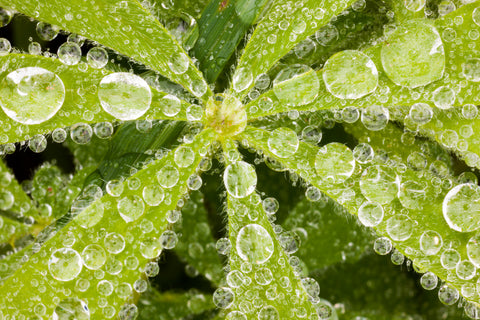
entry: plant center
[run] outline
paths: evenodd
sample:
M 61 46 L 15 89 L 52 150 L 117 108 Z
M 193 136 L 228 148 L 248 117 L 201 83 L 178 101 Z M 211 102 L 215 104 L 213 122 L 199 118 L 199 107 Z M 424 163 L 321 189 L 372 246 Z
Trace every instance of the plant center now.
M 236 135 L 244 131 L 247 124 L 247 116 L 246 111 L 242 103 L 236 98 L 232 96 L 223 94 L 218 94 L 207 102 L 206 113 L 207 125 L 213 128 L 222 137 L 228 137 Z

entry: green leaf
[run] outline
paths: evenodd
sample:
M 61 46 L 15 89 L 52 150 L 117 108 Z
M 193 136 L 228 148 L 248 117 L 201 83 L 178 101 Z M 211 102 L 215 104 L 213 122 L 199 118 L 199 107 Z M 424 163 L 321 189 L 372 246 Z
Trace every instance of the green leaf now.
M 0 160 L 0 211 L 8 211 L 20 216 L 37 217 L 38 213 L 34 204 L 29 197 L 24 191 L 9 168 L 8 168 L 3 160 Z
M 203 194 L 199 192 L 194 192 L 190 194 L 190 199 L 182 209 L 180 225 L 175 224 L 175 230 L 179 236 L 179 242 L 175 248 L 176 253 L 191 266 L 215 285 L 219 285 L 225 275 L 215 246 L 216 242 L 213 236 L 208 223 L 207 211 L 205 210 Z
M 199 32 L 199 38 L 192 51 L 193 56 L 199 61 L 200 68 L 204 73 L 206 80 L 210 83 L 214 83 L 227 64 L 242 38 L 268 2 L 268 0 L 261 0 L 257 1 L 247 0 L 228 1 L 220 0 L 211 0 L 198 20 Z
M 373 238 L 370 231 L 359 225 L 357 220 L 352 218 L 344 209 L 327 197 L 322 197 L 320 200 L 313 202 L 306 199 L 300 201 L 294 209 L 289 214 L 288 218 L 282 225 L 285 230 L 290 230 L 285 236 L 299 237 L 300 243 L 298 252 L 296 254 L 308 267 L 310 271 L 323 268 L 338 262 L 347 261 L 352 262 L 360 259 L 367 249 L 370 248 Z
M 97 93 L 97 87 L 104 76 L 111 73 L 105 70 L 97 70 L 88 68 L 83 72 L 79 70 L 78 66 L 66 66 L 56 59 L 30 55 L 13 54 L 0 57 L 1 67 L 0 72 L 0 79 L 19 68 L 32 67 L 40 67 L 55 73 L 62 81 L 65 87 L 65 100 L 60 110 L 51 118 L 40 124 L 21 124 L 5 115 L 5 113 L 0 113 L 0 118 L 4 127 L 9 129 L 5 131 L 2 137 L 2 143 L 16 142 L 26 140 L 38 134 L 46 134 L 57 128 L 67 127 L 79 123 L 93 123 L 109 121 L 116 121 L 114 117 L 102 109 Z M 186 109 L 190 104 L 182 100 L 180 112 L 173 117 L 166 116 L 163 111 L 164 101 L 163 97 L 167 95 L 152 88 L 152 103 L 149 109 L 141 118 L 146 119 L 157 119 L 186 120 Z M 40 103 L 39 107 L 43 107 Z
M 241 193 L 235 196 L 230 193 L 228 182 L 226 182 L 227 191 L 228 237 L 230 245 L 229 260 L 230 271 L 227 277 L 228 287 L 220 287 L 214 294 L 214 301 L 218 299 L 217 307 L 227 308 L 231 318 L 236 313 L 243 314 L 248 318 L 269 316 L 280 319 L 292 318 L 301 314 L 309 317 L 317 313 L 311 301 L 317 299 L 318 294 L 315 290 L 315 284 L 307 285 L 308 279 L 302 282 L 298 274 L 298 264 L 296 269 L 290 264 L 294 261 L 286 254 L 262 205 L 261 197 L 248 186 L 249 193 Z M 241 160 L 233 141 L 227 140 L 223 145 L 227 168 L 224 174 L 224 181 L 232 181 L 232 187 L 238 186 L 238 190 L 242 190 L 243 184 L 247 185 L 251 183 L 250 170 L 247 175 L 242 175 L 243 170 L 233 169 L 251 166 Z M 247 309 L 241 306 L 249 297 L 255 296 L 258 300 L 256 308 Z M 295 308 L 291 307 L 290 298 L 295 300 Z M 311 295 L 306 294 L 308 289 Z
M 92 184 L 96 184 L 104 188 L 108 181 L 130 176 L 132 171 L 141 167 L 143 163 L 147 163 L 158 157 L 163 156 L 157 151 L 162 150 L 168 150 L 177 144 L 177 140 L 181 132 L 185 129 L 186 122 L 153 122 L 152 127 L 145 132 L 138 130 L 136 122 L 125 122 L 117 131 L 113 137 L 109 145 L 108 150 L 97 168 L 85 181 L 85 186 Z
M 233 85 L 229 92 L 237 97 L 244 97 L 254 85 L 258 76 L 268 71 L 275 63 L 292 49 L 295 45 L 304 40 L 355 1 L 351 0 L 333 1 L 324 1 L 323 5 L 319 6 L 318 1 L 312 0 L 302 1 L 300 6 L 298 2 L 292 1 L 284 1 L 276 0 L 271 6 L 266 14 L 257 26 L 241 57 L 234 75 L 233 76 Z
M 96 41 L 153 69 L 175 82 L 180 84 L 195 95 L 206 99 L 212 94 L 201 74 L 178 43 L 166 30 L 155 17 L 150 14 L 140 3 L 135 0 L 116 1 L 110 0 L 103 0 L 92 3 L 84 2 L 67 2 L 63 0 L 57 0 L 41 3 L 34 1 L 12 0 L 0 0 L 0 7 L 9 8 L 34 18 L 57 26 L 64 30 L 84 36 L 89 39 Z M 175 62 L 174 68 L 170 68 L 170 59 L 185 59 L 179 68 Z
M 5 282 L 1 289 L 4 294 L 0 298 L 0 311 L 6 317 L 34 316 L 34 312 L 40 308 L 49 316 L 70 304 L 79 307 L 79 313 L 85 314 L 86 309 L 81 307 L 86 305 L 92 318 L 111 317 L 118 313 L 120 318 L 131 312 L 137 313 L 136 305 L 126 302 L 136 288 L 146 288 L 140 275 L 143 270 L 148 276 L 156 273 L 157 264 L 148 262 L 160 254 L 162 248 L 169 248 L 176 243 L 176 235 L 170 231 L 165 231 L 167 224 L 165 217 L 168 211 L 175 209 L 178 202 L 187 190 L 187 180 L 195 171 L 200 161 L 207 152 L 213 137 L 212 131 L 206 130 L 198 135 L 192 143 L 182 148 L 190 148 L 193 155 L 188 164 L 181 162 L 182 167 L 177 167 L 174 160 L 176 152 L 172 151 L 164 157 L 132 176 L 123 183 L 123 192 L 119 198 L 106 193 L 103 197 L 87 201 L 90 205 L 78 214 L 73 221 L 60 230 L 43 245 L 39 253 L 30 258 L 28 262 Z M 84 252 L 85 248 L 90 245 L 95 246 L 95 254 L 88 259 Z M 75 292 L 76 298 L 71 298 L 71 292 Z M 42 288 L 48 287 L 49 289 L 46 293 Z M 98 298 L 103 293 L 103 299 Z
M 336 108 L 341 108 L 352 105 L 358 108 L 362 108 L 373 105 L 388 107 L 397 105 L 406 106 L 411 106 L 417 103 L 424 103 L 436 109 L 434 92 L 442 87 L 452 87 L 452 83 L 456 84 L 453 89 L 455 99 L 452 106 L 460 106 L 479 103 L 480 90 L 476 82 L 466 81 L 463 71 L 464 65 L 469 59 L 478 56 L 472 48 L 474 41 L 468 36 L 468 32 L 480 29 L 472 20 L 472 11 L 479 5 L 477 1 L 464 6 L 440 19 L 434 21 L 428 20 L 411 20 L 424 25 L 433 25 L 442 37 L 446 59 L 443 77 L 425 86 L 410 88 L 397 85 L 387 76 L 382 67 L 381 51 L 383 47 L 388 47 L 394 38 L 390 37 L 384 42 L 363 51 L 374 63 L 378 72 L 378 85 L 374 92 L 359 98 L 346 100 L 335 96 L 329 92 L 323 79 L 325 70 L 307 72 L 282 82 L 253 101 L 246 106 L 249 120 L 256 118 L 293 110 L 308 111 Z M 357 73 L 347 79 L 351 85 L 365 81 L 363 73 Z M 461 17 L 463 24 L 459 25 L 451 22 L 456 17 Z M 309 99 L 299 102 L 305 95 L 316 99 Z M 413 28 L 412 31 L 422 32 Z M 424 67 L 418 63 L 418 68 Z M 471 28 L 464 28 L 465 24 Z M 450 38 L 455 34 L 456 38 Z M 416 65 L 412 61 L 412 66 Z
M 6 256 L 0 259 L 0 287 L 5 280 L 19 268 L 20 268 L 23 263 L 28 260 L 24 258 L 34 254 L 34 248 L 32 244 L 25 247 Z
M 151 288 L 141 296 L 138 302 L 139 312 L 138 320 L 160 320 L 183 319 L 195 314 L 200 314 L 215 307 L 213 303 L 212 296 L 207 294 L 197 292 L 193 290 L 185 293 L 169 292 L 159 292 L 156 290 Z
M 459 255 L 459 259 L 475 269 L 467 256 L 466 244 L 474 236 L 474 232 L 468 232 L 469 224 L 467 215 L 461 215 L 449 225 L 444 217 L 444 211 L 447 210 L 447 214 L 451 219 L 452 209 L 445 209 L 444 199 L 449 191 L 459 183 L 451 178 L 448 185 L 442 185 L 439 177 L 426 170 L 410 169 L 396 159 L 378 158 L 364 164 L 355 162 L 354 170 L 347 162 L 348 157 L 354 158 L 351 152 L 345 145 L 343 154 L 328 153 L 320 158 L 326 161 L 337 162 L 335 166 L 322 167 L 319 172 L 316 165 L 319 148 L 304 142 L 299 142 L 298 151 L 286 158 L 274 154 L 269 146 L 270 133 L 256 128 L 248 127 L 241 136 L 248 144 L 297 174 L 305 180 L 345 207 L 352 214 L 358 214 L 361 206 L 374 202 L 381 206 L 382 219 L 372 224 L 379 236 L 385 237 L 377 245 L 381 244 L 385 254 L 389 252 L 388 247 L 392 244 L 400 252 L 412 260 L 417 269 L 422 272 L 430 271 L 446 282 L 445 287 L 458 295 L 464 285 L 470 285 L 473 278 L 464 270 L 456 271 L 447 264 L 441 262 L 441 252 L 449 248 L 454 249 Z M 342 173 L 349 176 L 346 184 L 333 183 L 332 177 L 341 177 Z M 467 300 L 479 303 L 477 296 L 467 296 Z M 460 223 L 464 232 L 454 231 L 454 226 Z M 427 241 L 432 237 L 438 240 L 433 243 Z M 368 218 L 369 207 L 363 211 Z

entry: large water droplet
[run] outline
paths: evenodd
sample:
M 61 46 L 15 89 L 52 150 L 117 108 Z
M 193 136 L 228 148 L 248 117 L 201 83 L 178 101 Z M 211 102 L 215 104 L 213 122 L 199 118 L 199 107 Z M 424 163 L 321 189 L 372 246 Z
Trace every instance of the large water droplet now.
M 75 279 L 82 270 L 83 263 L 80 254 L 76 251 L 70 248 L 62 248 L 53 252 L 48 262 L 48 267 L 51 274 L 56 280 L 63 281 L 69 281 Z
M 14 71 L 8 74 L 4 80 L 0 83 L 0 103 L 3 110 L 9 117 L 18 122 L 24 124 L 39 124 L 53 117 L 62 106 L 65 98 L 65 88 L 61 79 L 55 74 L 45 69 L 38 67 L 26 67 Z
M 249 164 L 243 161 L 238 161 L 230 165 L 229 164 L 225 170 L 223 179 L 227 192 L 232 196 L 236 198 L 242 198 L 247 196 L 251 194 L 255 189 L 257 182 L 257 176 L 254 168 Z
M 426 85 L 443 77 L 445 65 L 445 55 L 442 40 L 436 28 L 423 22 L 414 20 L 406 22 L 398 26 L 396 30 L 392 33 L 382 47 L 381 58 L 383 67 L 388 77 L 395 83 L 402 86 L 413 88 Z
M 290 157 L 295 154 L 298 149 L 299 145 L 299 140 L 295 131 L 287 128 L 278 128 L 271 132 L 270 136 L 268 139 L 268 145 L 271 152 L 277 156 L 281 158 L 286 158 Z
M 320 148 L 315 160 L 315 167 L 317 172 L 323 180 L 335 184 L 343 182 L 353 174 L 355 167 L 355 160 L 352 152 L 348 147 L 341 143 L 330 143 Z
M 105 76 L 100 83 L 98 91 L 98 96 L 103 109 L 108 113 L 121 120 L 133 120 L 138 118 L 144 114 L 150 107 L 152 96 L 151 90 L 146 81 L 140 77 L 134 74 L 121 72 L 122 73 L 115 73 Z
M 365 54 L 359 51 L 353 50 L 345 50 L 331 56 L 324 65 L 323 73 L 323 77 L 327 90 L 336 97 L 342 99 L 357 99 L 375 91 L 378 84 L 378 71 L 373 61 Z
M 257 224 L 250 224 L 243 227 L 238 233 L 236 241 L 236 248 L 239 255 L 242 259 L 250 263 L 261 264 L 265 263 L 272 255 L 274 251 L 274 244 L 272 238 L 265 228 Z
M 121 216 L 127 223 L 133 221 L 137 220 L 139 218 L 143 215 L 145 209 L 145 205 L 141 197 L 134 195 L 130 195 L 124 197 L 120 199 L 117 205 L 118 211 Z
M 157 179 L 160 185 L 165 188 L 170 188 L 174 187 L 177 183 L 179 179 L 179 173 L 177 168 L 173 166 L 169 165 L 167 165 L 163 167 L 157 172 Z
M 173 54 L 168 62 L 168 65 L 172 72 L 176 74 L 181 74 L 185 73 L 188 69 L 189 65 L 189 60 L 188 56 L 183 53 L 178 53 L 180 54 Z
M 100 245 L 96 244 L 91 244 L 84 248 L 84 249 L 82 253 L 83 261 L 85 267 L 92 270 L 96 270 L 103 266 L 106 260 L 106 255 L 105 251 Z
M 63 300 L 56 306 L 52 316 L 52 320 L 86 320 L 90 319 L 90 313 L 88 308 L 85 302 L 76 298 L 67 298 Z
M 279 72 L 273 81 L 273 90 L 280 103 L 291 106 L 301 106 L 313 102 L 318 95 L 319 89 L 319 81 L 316 72 L 306 65 L 296 64 L 288 67 Z M 302 81 L 297 80 L 298 76 L 302 76 Z
M 462 184 L 453 188 L 448 192 L 443 201 L 443 215 L 448 225 L 454 230 L 461 232 L 470 232 L 480 228 L 480 188 L 478 185 L 470 184 Z
M 358 211 L 358 218 L 362 224 L 368 227 L 373 227 L 377 225 L 382 222 L 384 215 L 384 211 L 381 205 L 377 203 L 366 202 L 361 205 Z
M 398 214 L 391 218 L 387 222 L 387 232 L 390 237 L 395 241 L 404 241 L 410 238 L 412 234 L 414 226 L 413 221 L 407 216 L 403 214 Z
M 253 80 L 253 76 L 249 69 L 247 68 L 238 68 L 234 74 L 232 81 L 232 85 L 233 89 L 237 92 L 241 92 L 246 89 L 252 84 Z
M 423 9 L 426 3 L 426 0 L 405 0 L 404 2 L 406 9 L 411 11 L 415 12 L 419 11 Z
M 397 175 L 393 169 L 389 167 L 380 165 L 376 165 L 368 168 L 364 172 L 360 180 L 360 189 L 362 193 L 369 201 L 381 204 L 389 204 L 396 196 L 399 189 L 399 181 Z
M 443 242 L 442 238 L 438 232 L 431 230 L 427 231 L 426 231 L 421 235 L 420 240 L 420 249 L 428 256 L 437 254 L 441 248 L 443 244 Z
M 73 42 L 64 42 L 58 49 L 57 54 L 59 59 L 63 64 L 68 65 L 75 65 L 79 63 L 81 59 L 82 55 L 81 49 L 79 45 Z

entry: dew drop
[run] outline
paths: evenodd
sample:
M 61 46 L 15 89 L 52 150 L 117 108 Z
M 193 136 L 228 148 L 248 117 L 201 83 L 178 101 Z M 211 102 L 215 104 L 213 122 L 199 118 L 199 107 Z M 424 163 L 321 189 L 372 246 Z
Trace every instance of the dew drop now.
M 5 79 L 1 82 L 0 88 L 0 103 L 3 110 L 11 119 L 23 124 L 39 124 L 53 117 L 62 106 L 65 99 L 65 88 L 61 79 L 55 74 L 45 69 L 38 67 L 28 67 L 18 69 L 8 74 Z
M 480 235 L 478 234 L 469 239 L 466 246 L 467 251 L 467 255 L 469 259 L 476 267 L 480 268 Z
M 410 108 L 409 115 L 413 122 L 417 123 L 415 124 L 422 125 L 428 123 L 432 119 L 433 115 L 433 111 L 431 107 L 427 104 L 423 103 L 416 103 Z
M 10 10 L 4 8 L 0 8 L 0 28 L 5 26 L 9 24 L 11 21 L 14 15 L 14 12 Z
M 259 311 L 258 316 L 258 320 L 276 320 L 280 319 L 278 311 L 275 307 L 271 306 L 265 306 Z
M 361 121 L 365 127 L 369 130 L 374 131 L 378 131 L 384 129 L 388 122 L 390 117 L 388 109 L 378 105 L 371 105 L 362 110 Z
M 84 262 L 85 267 L 92 270 L 96 270 L 102 267 L 105 263 L 106 259 L 106 255 L 105 250 L 99 245 L 95 244 L 91 244 L 87 246 L 86 246 L 82 252 L 83 264 Z
M 417 12 L 421 10 L 425 7 L 426 1 L 427 0 L 405 0 L 404 2 L 406 9 L 413 12 Z
M 67 135 L 66 131 L 62 128 L 56 128 L 52 133 L 52 140 L 57 143 L 62 143 L 66 140 L 67 136 Z
M 213 301 L 215 305 L 219 308 L 225 309 L 230 307 L 233 304 L 235 296 L 233 292 L 230 288 L 226 287 L 221 287 L 217 289 L 216 289 L 214 293 L 213 294 Z
M 164 190 L 160 187 L 156 185 L 148 185 L 146 186 L 145 186 L 142 193 L 143 199 L 144 199 L 146 204 L 150 206 L 158 206 L 164 199 L 165 195 Z
M 254 168 L 249 164 L 243 161 L 238 161 L 234 163 L 229 165 L 228 165 L 224 172 L 223 180 L 227 191 L 230 195 L 236 198 L 243 198 L 251 194 L 255 189 L 257 182 L 257 176 Z
M 459 293 L 455 288 L 451 287 L 448 285 L 444 285 L 438 290 L 438 295 L 440 302 L 446 305 L 452 305 L 458 301 L 459 297 Z
M 472 18 L 474 22 L 477 26 L 480 26 L 480 7 L 478 7 L 474 9 L 472 13 Z
M 48 41 L 50 41 L 56 38 L 60 30 L 58 27 L 47 23 L 42 22 L 38 22 L 37 26 L 36 27 L 36 32 L 39 37 L 43 40 Z
M 377 225 L 382 222 L 384 215 L 384 211 L 381 205 L 377 203 L 365 202 L 360 207 L 358 211 L 358 218 L 362 224 L 368 227 L 373 227 Z
M 459 262 L 456 266 L 456 273 L 458 277 L 459 278 L 463 280 L 469 280 L 473 278 L 475 276 L 476 272 L 476 268 L 474 264 L 470 261 L 468 260 L 464 260 Z
M 175 116 L 176 115 L 180 112 L 181 106 L 181 102 L 176 96 L 169 94 L 160 99 L 160 103 L 162 107 L 162 111 L 166 116 L 171 117 Z
M 432 95 L 433 101 L 436 107 L 440 109 L 448 109 L 452 107 L 454 103 L 456 96 L 456 95 L 452 88 L 445 86 L 443 86 L 438 88 L 434 91 Z
M 53 252 L 48 262 L 48 268 L 51 274 L 56 280 L 63 281 L 70 281 L 76 278 L 80 273 L 82 269 L 83 263 L 80 254 L 76 251 L 70 248 L 62 248 Z
M 443 242 L 442 238 L 439 233 L 435 231 L 430 230 L 428 231 L 423 232 L 420 238 L 420 248 L 424 254 L 428 256 L 435 255 L 439 252 L 443 244 Z
M 248 88 L 252 83 L 253 81 L 253 76 L 249 69 L 247 68 L 240 68 L 235 71 L 232 81 L 232 86 L 235 91 L 237 92 L 241 92 Z
M 377 238 L 374 243 L 374 250 L 377 254 L 381 255 L 385 255 L 389 253 L 392 249 L 393 248 L 392 243 L 390 239 L 385 237 L 380 237 L 382 238 Z
M 168 62 L 168 65 L 171 71 L 176 74 L 182 74 L 186 72 L 188 70 L 189 66 L 189 59 L 187 55 L 183 53 L 178 53 L 180 54 L 173 54 Z
M 240 257 L 245 261 L 256 264 L 263 264 L 271 257 L 274 251 L 274 244 L 272 238 L 265 228 L 257 224 L 250 224 L 243 227 L 238 233 L 236 241 L 236 248 Z
M 5 38 L 0 38 L 0 56 L 4 56 L 10 53 L 11 49 L 12 49 L 11 44 L 9 40 Z
M 438 283 L 438 277 L 434 274 L 432 272 L 428 272 L 424 274 L 423 274 L 421 278 L 420 279 L 420 283 L 425 290 L 432 290 L 436 288 Z
M 79 63 L 81 59 L 82 55 L 81 49 L 79 45 L 73 42 L 64 42 L 58 49 L 57 54 L 59 59 L 63 64 L 68 65 L 75 65 Z
M 105 67 L 108 62 L 108 54 L 106 50 L 104 48 L 100 47 L 93 47 L 88 51 L 87 56 L 87 61 L 89 65 L 93 68 L 98 69 Z
M 348 147 L 341 143 L 330 143 L 320 148 L 315 159 L 315 167 L 317 172 L 323 180 L 329 183 L 339 184 L 349 178 L 353 174 L 355 167 L 355 160 L 352 152 Z
M 467 183 L 458 185 L 450 190 L 444 198 L 442 209 L 444 218 L 451 229 L 460 232 L 470 232 L 480 228 L 480 187 L 477 185 Z
M 125 247 L 125 241 L 122 235 L 118 234 L 119 233 L 112 232 L 105 236 L 104 241 L 105 248 L 109 253 L 113 254 L 117 254 L 123 251 Z
M 86 320 L 90 319 L 90 313 L 88 308 L 85 302 L 76 298 L 66 298 L 58 303 L 54 310 L 52 317 L 53 320 Z
M 170 230 L 165 230 L 160 237 L 160 242 L 163 248 L 168 249 L 173 249 L 176 245 L 178 241 L 178 239 L 177 235 L 174 231 Z
M 143 257 L 147 258 L 148 259 L 153 259 L 159 256 L 162 250 L 162 246 L 159 238 L 157 238 L 151 237 L 146 239 L 141 242 L 140 247 L 140 251 Z
M 447 249 L 442 253 L 441 258 L 440 260 L 443 267 L 448 270 L 456 268 L 456 266 L 459 262 L 461 258 L 459 252 L 454 249 Z
M 185 146 L 180 146 L 175 150 L 174 155 L 174 160 L 176 164 L 180 167 L 188 167 L 193 164 L 193 163 L 195 159 L 195 154 L 191 147 Z
M 152 96 L 151 90 L 146 81 L 140 77 L 134 74 L 121 72 L 107 75 L 101 81 L 98 91 L 98 95 L 102 108 L 111 115 L 121 120 L 134 120 L 145 114 L 150 107 Z
M 297 152 L 299 145 L 299 140 L 295 131 L 287 128 L 278 128 L 271 132 L 270 136 L 268 139 L 268 145 L 271 152 L 277 156 L 281 158 L 287 158 L 293 156 Z
M 137 195 L 128 195 L 119 200 L 117 205 L 118 211 L 121 217 L 128 223 L 136 220 L 140 218 L 143 214 L 145 209 L 145 205 L 141 197 Z
M 401 23 L 397 28 L 389 37 L 382 47 L 381 52 L 381 58 L 383 67 L 387 75 L 395 84 L 409 88 L 413 88 L 426 85 L 443 77 L 445 66 L 445 55 L 442 40 L 436 28 L 428 24 L 417 20 Z
M 346 50 L 335 54 L 328 59 L 324 66 L 323 73 L 323 77 L 327 90 L 336 97 L 342 99 L 357 99 L 375 91 L 378 84 L 378 71 L 373 61 L 365 54 L 356 50 Z
M 177 168 L 173 166 L 169 165 L 167 165 L 163 167 L 157 172 L 157 179 L 160 185 L 165 188 L 170 188 L 174 187 L 177 183 L 179 179 L 179 172 Z
M 70 128 L 70 136 L 72 140 L 76 143 L 81 145 L 89 143 L 93 134 L 93 130 L 89 124 L 83 123 L 79 123 L 74 125 Z

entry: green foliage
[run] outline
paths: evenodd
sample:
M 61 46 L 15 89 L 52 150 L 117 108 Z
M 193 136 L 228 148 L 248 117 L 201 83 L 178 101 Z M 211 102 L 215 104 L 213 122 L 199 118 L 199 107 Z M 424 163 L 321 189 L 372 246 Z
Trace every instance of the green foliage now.
M 478 108 L 480 101 L 480 1 L 365 0 L 351 1 L 277 0 L 135 1 L 0 0 L 0 28 L 25 15 L 37 20 L 36 31 L 44 46 L 57 37 L 69 36 L 54 54 L 32 42 L 27 51 L 13 39 L 0 38 L 0 151 L 7 161 L 0 162 L 0 319 L 226 319 L 230 320 L 329 319 L 405 319 L 480 318 L 480 295 L 477 272 L 480 267 L 480 192 L 476 169 L 480 168 Z M 40 155 L 56 153 L 33 170 L 11 162 L 27 148 Z M 18 180 L 7 166 L 33 172 L 25 181 Z M 65 157 L 64 153 L 72 154 L 71 169 L 53 159 Z M 63 144 L 57 153 L 48 147 Z

